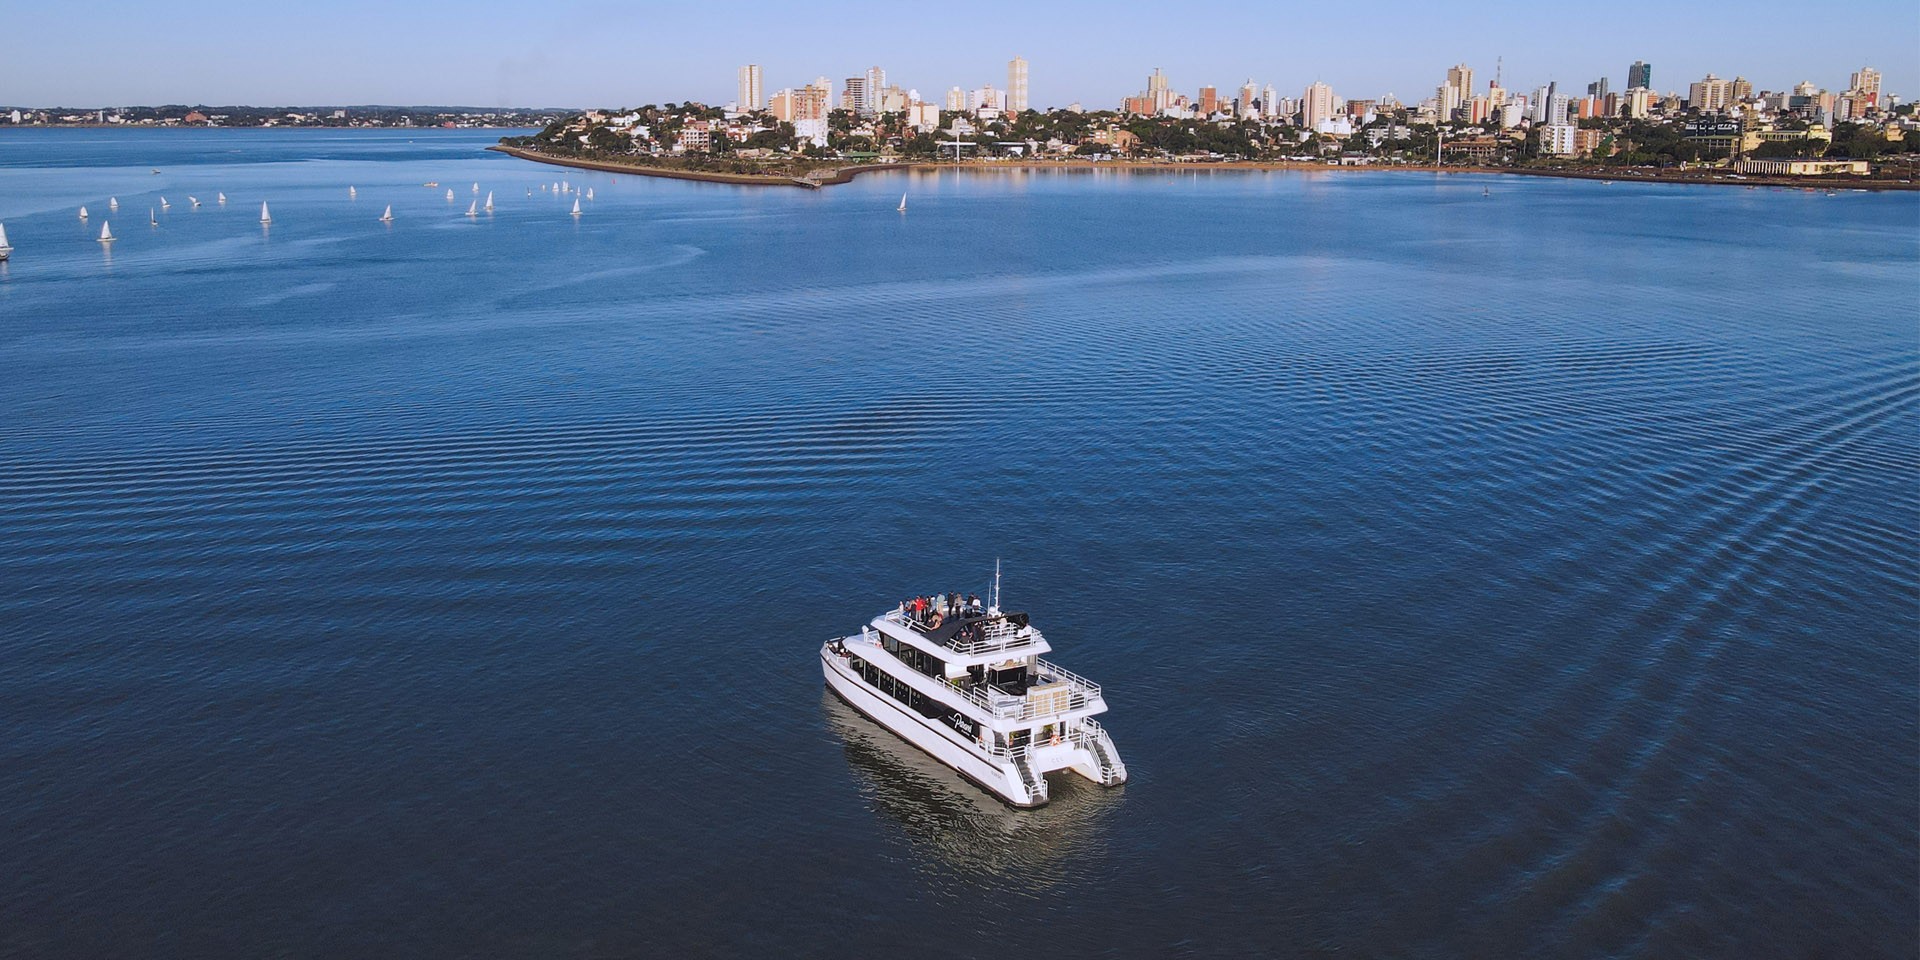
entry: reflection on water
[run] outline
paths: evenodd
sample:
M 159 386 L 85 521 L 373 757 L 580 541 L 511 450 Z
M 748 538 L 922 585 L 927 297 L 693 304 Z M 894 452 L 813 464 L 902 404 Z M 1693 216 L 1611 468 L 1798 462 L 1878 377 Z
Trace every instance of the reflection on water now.
M 1108 834 L 1126 788 L 1103 789 L 1066 770 L 1048 775 L 1051 803 L 1037 809 L 1019 810 L 1005 805 L 943 764 L 855 710 L 824 687 L 821 700 L 831 728 L 843 738 L 847 760 L 862 779 L 862 793 L 904 828 L 906 838 L 918 850 L 932 855 L 944 867 L 968 873 L 1022 881 L 1038 886 L 1050 885 L 1083 871 L 1088 862 L 1105 858 Z

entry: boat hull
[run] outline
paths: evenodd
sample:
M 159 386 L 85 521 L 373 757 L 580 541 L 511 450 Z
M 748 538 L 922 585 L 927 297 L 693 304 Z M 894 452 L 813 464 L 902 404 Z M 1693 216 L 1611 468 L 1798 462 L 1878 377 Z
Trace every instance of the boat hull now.
M 1030 791 L 1012 762 L 993 762 L 966 746 L 959 731 L 949 732 L 868 684 L 852 671 L 845 660 L 824 650 L 821 656 L 824 676 L 829 689 L 857 711 L 934 758 L 1009 805 L 1025 809 L 1044 805 L 1048 801 L 1044 789 L 1037 793 Z

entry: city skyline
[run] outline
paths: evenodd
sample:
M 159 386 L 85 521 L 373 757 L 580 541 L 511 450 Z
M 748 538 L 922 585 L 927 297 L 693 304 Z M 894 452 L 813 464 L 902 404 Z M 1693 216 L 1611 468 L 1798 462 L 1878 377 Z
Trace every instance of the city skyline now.
M 1920 7 L 1891 1 L 1857 4 L 1846 31 L 1807 32 L 1802 9 L 1769 0 L 1744 6 L 1742 17 L 1635 3 L 1567 31 L 1542 26 L 1536 6 L 1493 7 L 1471 18 L 1389 3 L 1384 30 L 1356 32 L 1338 10 L 1275 11 L 1232 0 L 1207 17 L 1236 29 L 1197 30 L 1177 41 L 1173 31 L 1145 29 L 1147 6 L 1072 4 L 1042 11 L 991 2 L 982 9 L 1016 26 L 993 40 L 957 43 L 940 18 L 865 2 L 845 4 L 848 17 L 733 16 L 718 27 L 699 12 L 676 9 L 629 11 L 574 4 L 535 17 L 503 4 L 430 2 L 397 12 L 360 1 L 319 9 L 262 11 L 225 0 L 209 0 L 163 11 L 100 2 L 18 10 L 11 20 L 18 33 L 44 39 L 11 53 L 0 77 L 0 101 L 26 106 L 186 103 L 452 103 L 492 106 L 607 105 L 696 100 L 718 104 L 737 99 L 739 65 L 760 65 L 763 96 L 825 76 L 843 78 L 877 64 L 890 72 L 890 82 L 933 99 L 951 87 L 1007 86 L 1012 57 L 1031 63 L 1030 106 L 1109 108 L 1138 91 L 1141 77 L 1158 67 L 1174 90 L 1193 97 L 1203 85 L 1232 89 L 1248 78 L 1289 91 L 1323 81 L 1341 96 L 1420 98 L 1430 95 L 1451 64 L 1471 66 L 1482 88 L 1500 60 L 1509 88 L 1529 88 L 1552 81 L 1571 92 L 1601 77 L 1625 90 L 1629 62 L 1651 63 L 1656 92 L 1680 91 L 1706 75 L 1743 76 L 1758 89 L 1785 89 L 1803 81 L 1837 89 L 1864 63 L 1881 69 L 1885 90 L 1907 99 L 1920 93 Z M 643 57 L 581 55 L 625 36 L 646 38 Z M 299 43 L 261 43 L 262 32 L 300 39 Z M 885 18 L 887 30 L 846 26 Z

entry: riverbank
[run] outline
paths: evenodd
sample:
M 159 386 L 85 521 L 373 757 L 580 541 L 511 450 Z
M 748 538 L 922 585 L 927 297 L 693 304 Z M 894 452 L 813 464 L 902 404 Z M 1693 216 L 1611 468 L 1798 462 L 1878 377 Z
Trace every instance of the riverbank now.
M 487 148 L 529 161 L 605 172 L 740 185 L 792 186 L 813 189 L 846 183 L 863 173 L 891 170 L 925 169 L 982 172 L 1041 170 L 1076 172 L 1282 171 L 1356 173 L 1379 172 L 1425 172 L 1441 174 L 1496 174 L 1644 183 L 1792 188 L 1818 190 L 1917 190 L 1920 183 L 1886 180 L 1829 177 L 1813 178 L 1741 175 L 1710 171 L 1592 170 L 1416 164 L 1339 165 L 1290 161 L 1231 161 L 1209 162 L 1048 160 L 970 161 L 906 161 L 840 167 L 818 176 L 798 177 L 709 172 L 552 156 L 523 148 L 498 145 Z

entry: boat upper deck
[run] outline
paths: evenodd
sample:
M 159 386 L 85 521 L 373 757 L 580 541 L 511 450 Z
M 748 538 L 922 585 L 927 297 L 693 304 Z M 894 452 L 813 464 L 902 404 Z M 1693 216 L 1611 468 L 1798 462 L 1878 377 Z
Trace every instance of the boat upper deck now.
M 1023 655 L 1049 652 L 1050 648 L 1041 632 L 1032 626 L 1025 613 L 975 612 L 962 611 L 950 617 L 936 614 L 923 618 L 903 609 L 895 609 L 875 618 L 874 626 L 897 635 L 904 631 L 912 638 L 920 639 L 942 649 L 960 655 L 952 660 L 1000 655 Z

